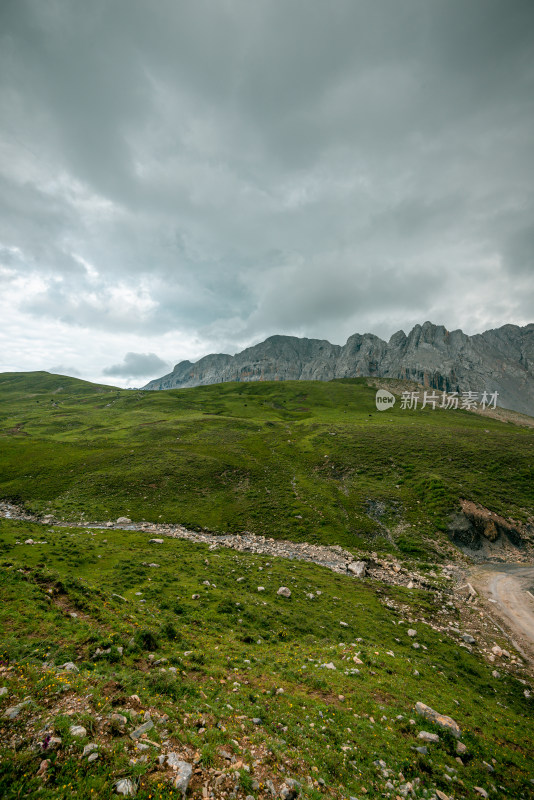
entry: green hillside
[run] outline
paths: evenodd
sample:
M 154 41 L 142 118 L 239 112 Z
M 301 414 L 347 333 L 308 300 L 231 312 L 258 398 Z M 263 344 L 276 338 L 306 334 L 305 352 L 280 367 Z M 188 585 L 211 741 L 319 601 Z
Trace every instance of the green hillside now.
M 528 676 L 518 660 L 497 668 L 483 660 L 481 653 L 495 642 L 511 647 L 494 626 L 481 626 L 478 610 L 457 606 L 448 581 L 428 575 L 428 590 L 412 590 L 334 573 L 314 565 L 232 552 L 174 539 L 150 544 L 148 533 L 107 530 L 65 529 L 0 519 L 0 689 L 0 797 L 5 798 L 116 798 L 117 780 L 131 780 L 139 800 L 179 798 L 172 770 L 157 759 L 174 752 L 194 767 L 188 796 L 264 800 L 281 795 L 285 780 L 298 780 L 302 800 L 357 797 L 476 798 L 475 786 L 495 797 L 532 798 L 532 699 L 525 696 Z M 420 701 L 453 718 L 461 728 L 461 752 L 453 735 L 415 713 L 415 704 Z M 139 747 L 131 735 L 149 717 L 153 725 Z M 477 645 L 468 649 L 455 628 L 475 632 Z M 86 745 L 96 745 L 97 759 L 90 762 Z M 276 594 L 281 585 L 290 588 L 290 598 Z M 435 742 L 418 738 L 421 731 L 434 735 Z M 84 728 L 77 737 L 70 728 L 76 725 Z M 20 707 L 14 719 L 5 716 Z
M 413 554 L 426 552 L 437 558 L 448 516 L 457 507 L 460 497 L 476 501 L 505 516 L 524 521 L 534 501 L 534 431 L 463 411 L 403 410 L 375 411 L 374 389 L 363 379 L 317 382 L 233 383 L 163 392 L 121 390 L 45 373 L 1 374 L 0 379 L 0 496 L 38 513 L 54 513 L 62 518 L 108 520 L 124 514 L 134 520 L 177 522 L 189 527 L 232 532 L 247 531 L 283 538 Z
M 125 515 L 135 521 L 174 522 L 218 532 L 254 532 L 270 536 L 394 555 L 387 576 L 358 579 L 312 564 L 165 537 L 150 541 L 154 533 L 0 519 L 0 797 L 118 799 L 125 788 L 140 800 L 168 800 L 181 797 L 171 759 L 184 761 L 193 769 L 187 796 L 193 800 L 304 800 L 407 797 L 467 800 L 478 796 L 532 798 L 532 701 L 528 666 L 500 629 L 462 596 L 463 570 L 439 566 L 454 553 L 445 531 L 448 517 L 466 497 L 516 520 L 527 519 L 533 507 L 533 430 L 461 411 L 375 411 L 374 389 L 364 380 L 230 384 L 164 392 L 126 391 L 45 373 L 0 375 L 0 500 L 67 520 L 106 521 Z M 461 729 L 461 740 L 416 712 L 418 701 L 454 719 Z M 512 652 L 491 663 L 491 649 L 496 643 Z M 419 573 L 418 584 L 395 582 L 401 568 L 405 577 Z

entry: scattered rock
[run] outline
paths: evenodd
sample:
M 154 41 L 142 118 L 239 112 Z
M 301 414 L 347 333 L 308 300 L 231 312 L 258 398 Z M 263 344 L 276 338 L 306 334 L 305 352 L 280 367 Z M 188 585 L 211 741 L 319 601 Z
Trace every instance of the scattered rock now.
M 80 725 L 71 725 L 69 729 L 70 735 L 76 738 L 82 738 L 86 736 L 87 732 L 86 728 Z
M 463 634 L 462 636 L 462 640 L 468 644 L 472 645 L 476 644 L 476 640 L 472 635 L 468 634 Z
M 417 634 L 416 630 L 412 629 L 408 629 L 407 631 L 407 635 L 412 638 L 416 636 Z
M 146 733 L 154 727 L 154 724 L 150 718 L 145 723 L 140 726 L 131 733 L 130 736 L 133 740 L 139 739 L 144 733 Z
M 417 713 L 444 730 L 450 731 L 456 738 L 461 738 L 461 731 L 457 723 L 450 717 L 440 714 L 428 706 L 421 702 L 416 702 L 415 709 Z
M 288 588 L 283 586 L 278 589 L 277 594 L 278 595 L 288 598 L 291 597 L 291 590 Z
M 115 789 L 117 793 L 126 796 L 135 796 L 136 792 L 136 785 L 131 779 L 127 778 L 123 778 L 116 782 Z
M 89 755 L 88 760 L 87 758 L 88 763 L 91 763 L 97 760 L 99 756 L 97 752 L 93 752 L 93 753 Z
M 7 708 L 4 713 L 4 717 L 6 717 L 9 719 L 15 719 L 26 706 L 30 705 L 31 701 L 30 699 L 26 699 L 26 700 L 12 707 Z
M 94 743 L 89 743 L 84 747 L 83 754 L 82 754 L 85 758 L 85 756 L 90 754 L 94 751 L 98 750 L 98 744 Z
M 367 563 L 364 561 L 353 561 L 347 565 L 347 571 L 356 577 L 361 578 L 365 577 L 367 573 Z
M 421 731 L 418 735 L 418 738 L 428 742 L 432 742 L 435 743 L 439 742 L 439 736 L 436 734 L 429 732 L 425 731 Z
M 60 666 L 60 669 L 62 669 L 69 672 L 74 672 L 78 673 L 79 671 L 78 667 L 71 661 L 67 662 Z
M 286 778 L 284 784 L 280 787 L 279 794 L 281 800 L 295 800 L 298 796 L 300 789 L 300 784 L 296 781 L 290 778 Z
M 49 760 L 41 760 L 39 768 L 37 772 L 37 776 L 40 777 L 44 776 L 49 766 L 50 762 Z
M 149 540 L 149 543 L 163 544 L 163 542 L 164 540 L 160 538 L 153 538 Z
M 476 786 L 474 787 L 474 791 L 478 793 L 481 797 L 486 798 L 488 798 L 488 794 L 484 788 Z
M 118 518 L 117 517 L 116 523 L 119 524 L 131 524 L 132 520 L 131 519 L 127 517 L 122 516 Z
M 188 788 L 192 773 L 192 766 L 188 763 L 184 761 L 178 761 L 177 766 L 172 768 L 176 769 L 178 774 L 174 780 L 174 787 L 181 792 L 183 797 L 185 797 Z

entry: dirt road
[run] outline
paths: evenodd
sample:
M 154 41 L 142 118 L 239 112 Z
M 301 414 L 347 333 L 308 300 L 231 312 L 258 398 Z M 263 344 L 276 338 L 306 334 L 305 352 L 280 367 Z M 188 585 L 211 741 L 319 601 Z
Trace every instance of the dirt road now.
M 492 563 L 472 568 L 470 581 L 479 593 L 491 602 L 493 616 L 497 616 L 512 635 L 515 645 L 532 659 L 534 659 L 534 566 L 499 564 Z

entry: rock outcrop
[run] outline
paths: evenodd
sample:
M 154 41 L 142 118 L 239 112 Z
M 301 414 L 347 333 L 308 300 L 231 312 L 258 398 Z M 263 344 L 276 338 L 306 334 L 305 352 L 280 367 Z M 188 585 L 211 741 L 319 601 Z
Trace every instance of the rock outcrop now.
M 527 556 L 532 553 L 532 548 L 534 544 L 534 526 L 532 522 L 520 523 L 508 520 L 477 503 L 465 499 L 460 501 L 461 511 L 450 516 L 448 527 L 448 535 L 453 543 L 478 561 L 487 561 L 496 559 L 504 561 L 508 560 L 515 561 L 519 560 L 522 552 Z
M 286 336 L 274 336 L 233 356 L 222 354 L 208 355 L 197 362 L 183 361 L 176 365 L 172 372 L 147 384 L 144 388 L 151 390 L 182 388 L 232 381 L 288 380 L 321 380 L 365 376 L 413 380 L 430 389 L 451 392 L 498 392 L 498 405 L 534 416 L 534 324 L 523 326 L 508 325 L 469 337 L 460 330 L 449 332 L 443 327 L 427 322 L 422 326 L 416 325 L 407 336 L 402 330 L 393 335 L 387 343 L 372 334 L 353 334 L 344 346 L 334 345 L 327 341 Z

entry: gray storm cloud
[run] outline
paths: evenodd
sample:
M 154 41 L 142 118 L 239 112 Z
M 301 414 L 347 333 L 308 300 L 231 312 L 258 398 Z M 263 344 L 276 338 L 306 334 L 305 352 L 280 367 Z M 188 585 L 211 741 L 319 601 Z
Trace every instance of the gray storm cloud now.
M 88 344 L 95 352 L 91 375 L 103 374 L 98 347 L 118 361 L 142 341 L 171 362 L 220 349 L 234 351 L 274 333 L 318 336 L 342 343 L 351 333 L 369 331 L 385 336 L 428 318 L 472 333 L 507 322 L 530 323 L 534 306 L 533 247 L 534 6 L 531 0 L 379 0 L 286 0 L 229 0 L 140 1 L 3 0 L 0 11 L 0 310 L 5 321 L 3 349 L 14 352 L 10 367 L 38 368 L 34 339 L 40 337 L 58 363 L 71 363 L 86 375 Z
M 125 355 L 123 362 L 103 368 L 103 375 L 114 377 L 123 377 L 128 378 L 150 376 L 154 375 L 168 368 L 170 365 L 153 353 L 136 353 L 130 352 Z

